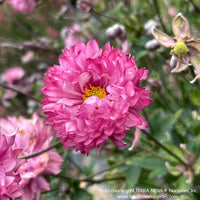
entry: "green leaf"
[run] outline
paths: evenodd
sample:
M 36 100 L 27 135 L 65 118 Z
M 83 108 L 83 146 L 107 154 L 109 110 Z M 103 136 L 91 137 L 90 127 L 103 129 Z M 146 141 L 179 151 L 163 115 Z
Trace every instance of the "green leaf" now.
M 199 90 L 195 89 L 196 90 L 193 90 L 190 96 L 191 100 L 193 103 L 195 105 L 199 107 L 200 107 L 200 94 Z
M 108 14 L 109 17 L 117 18 L 117 17 L 121 16 L 121 14 L 120 16 L 123 5 L 122 3 L 118 3 Z
M 177 176 L 181 174 L 179 170 L 174 166 L 170 165 L 167 161 L 166 166 L 166 167 L 170 173 L 171 174 L 175 176 Z
M 83 169 L 85 175 L 88 176 L 94 173 L 95 162 L 93 160 L 92 164 L 91 162 L 89 166 L 85 166 Z
M 200 174 L 200 159 L 198 159 L 195 164 L 194 167 L 195 174 Z
M 134 159 L 128 162 L 127 164 L 133 165 L 133 164 L 142 168 L 149 170 L 151 170 L 151 172 L 149 176 L 151 178 L 155 177 L 159 177 L 167 173 L 167 170 L 165 166 L 165 162 L 162 160 L 151 155 L 146 154 L 146 155 L 141 156 Z
M 186 162 L 187 162 L 185 158 L 182 150 L 178 147 L 174 145 L 165 145 L 167 149 L 168 149 L 176 155 L 181 159 Z M 180 161 L 179 161 L 173 156 L 167 152 L 163 150 L 161 150 L 161 152 L 167 159 L 167 160 L 171 161 L 171 162 L 176 164 L 180 164 Z
M 137 184 L 140 174 L 141 170 L 139 166 L 137 166 L 131 165 L 133 166 L 128 166 L 125 172 L 126 172 L 127 179 L 126 188 L 131 188 L 136 184 Z
M 158 133 L 159 135 L 163 135 L 165 133 L 170 130 L 180 116 L 182 112 L 182 109 L 181 109 L 176 112 L 177 113 L 167 115 L 165 114 L 160 110 L 156 110 L 153 114 L 150 120 L 151 127 L 154 133 Z
M 72 193 L 71 193 L 70 197 L 72 197 L 69 199 L 74 200 L 79 200 L 77 199 L 86 200 L 92 200 L 93 198 L 91 194 L 84 189 L 79 188 L 77 189 Z

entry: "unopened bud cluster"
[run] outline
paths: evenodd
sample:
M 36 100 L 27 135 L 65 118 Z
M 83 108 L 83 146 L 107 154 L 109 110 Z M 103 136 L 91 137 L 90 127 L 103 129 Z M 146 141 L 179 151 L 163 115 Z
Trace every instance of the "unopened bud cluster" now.
M 150 40 L 145 44 L 145 49 L 149 51 L 153 51 L 160 47 L 160 44 L 154 39 Z
M 111 39 L 119 38 L 124 39 L 122 38 L 126 38 L 126 33 L 125 29 L 123 25 L 116 23 L 118 24 L 115 24 L 107 29 L 106 32 L 106 36 Z
M 94 5 L 91 1 L 87 0 L 78 0 L 77 4 L 77 8 L 81 10 L 82 11 L 86 12 L 90 12 L 92 10 Z

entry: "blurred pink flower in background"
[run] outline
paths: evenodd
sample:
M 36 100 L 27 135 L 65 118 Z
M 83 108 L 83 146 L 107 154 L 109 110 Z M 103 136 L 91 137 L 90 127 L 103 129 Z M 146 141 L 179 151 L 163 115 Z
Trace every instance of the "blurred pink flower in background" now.
M 126 40 L 122 42 L 122 45 L 121 43 L 123 53 L 127 54 L 130 53 L 131 47 L 132 45 Z
M 0 199 L 3 200 L 9 200 L 12 198 L 17 198 L 21 196 L 22 194 L 21 188 L 19 184 L 19 183 L 21 179 L 19 174 L 18 169 L 25 161 L 21 159 L 17 159 L 21 151 L 21 149 L 17 149 L 13 148 L 14 136 L 9 136 L 11 137 L 7 140 L 6 136 L 2 134 L 1 129 L 0 130 Z
M 9 69 L 4 72 L 4 75 L 6 79 L 9 84 L 14 84 L 15 82 L 16 81 L 17 81 L 23 78 L 24 74 L 25 74 L 24 70 L 20 67 L 13 67 Z
M 34 52 L 29 50 L 21 57 L 21 62 L 22 64 L 26 64 L 32 61 L 34 57 Z
M 175 17 L 178 13 L 176 9 L 177 8 L 171 7 L 169 7 L 168 10 L 168 14 L 173 17 Z
M 43 124 L 42 120 L 35 112 L 30 120 L 21 117 L 17 118 L 13 116 L 6 119 L 0 118 L 0 124 L 1 132 L 8 136 L 10 133 L 14 132 L 17 128 L 18 130 L 15 136 L 15 140 L 12 148 L 21 149 L 23 150 L 20 154 L 20 157 L 26 156 L 37 152 L 45 149 L 50 146 L 52 138 L 52 131 L 50 127 Z M 48 182 L 43 178 L 42 174 L 58 174 L 61 169 L 61 164 L 63 161 L 62 157 L 59 154 L 52 150 L 44 153 L 26 160 L 28 161 L 22 165 L 18 170 L 22 179 L 20 182 L 20 187 L 21 185 L 23 191 L 22 200 L 39 200 L 40 195 L 41 191 L 50 190 Z
M 75 24 L 69 28 L 67 28 L 66 33 L 65 42 L 64 40 L 65 48 L 69 48 L 74 45 L 78 42 L 82 42 L 80 41 L 84 42 L 85 40 L 84 36 L 81 33 L 81 28 L 79 24 Z
M 44 113 L 48 116 L 45 123 L 52 124 L 55 131 L 55 137 L 60 138 L 64 148 L 75 147 L 78 152 L 90 154 L 91 150 L 97 147 L 97 153 L 107 140 L 111 139 L 114 144 L 121 147 L 126 145 L 122 140 L 126 135 L 126 131 L 131 129 L 131 127 L 136 127 L 145 130 L 148 126 L 147 122 L 137 112 L 142 109 L 151 104 L 152 100 L 150 99 L 151 91 L 139 87 L 139 83 L 147 77 L 148 71 L 143 68 L 138 69 L 134 59 L 127 54 L 126 55 L 119 49 L 114 49 L 108 42 L 101 51 L 99 47 L 98 42 L 94 40 L 90 40 L 86 45 L 81 42 L 70 48 L 64 50 L 64 56 L 59 56 L 59 61 L 60 65 L 55 65 L 49 68 L 49 71 L 45 74 L 46 78 L 44 81 L 45 87 L 40 90 L 45 96 L 44 100 L 41 102 Z
M 78 0 L 77 3 L 77 8 L 84 12 L 91 12 L 89 11 L 93 10 L 94 6 L 97 4 L 97 0 Z
M 59 38 L 59 33 L 54 27 L 48 26 L 46 30 L 50 38 L 54 40 Z
M 2 82 L 6 82 L 9 86 L 16 85 L 18 85 L 24 82 L 23 78 L 25 73 L 25 71 L 20 67 L 13 67 L 8 69 L 1 75 L 0 79 L 1 77 Z M 1 99 L 2 103 L 5 107 L 9 107 L 10 106 L 9 99 L 12 99 L 16 97 L 17 93 L 11 90 L 5 90 L 5 92 L 3 92 Z M 23 87 L 24 89 L 24 85 L 23 83 Z
M 26 13 L 33 11 L 34 8 L 36 4 L 35 0 L 8 0 L 8 1 L 17 12 L 20 12 L 25 14 Z

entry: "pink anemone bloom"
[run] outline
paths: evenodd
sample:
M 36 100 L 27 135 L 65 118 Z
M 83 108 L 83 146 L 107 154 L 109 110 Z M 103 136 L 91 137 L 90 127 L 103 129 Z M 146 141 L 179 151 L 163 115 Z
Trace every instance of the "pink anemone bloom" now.
M 150 98 L 151 92 L 139 86 L 140 81 L 147 77 L 148 71 L 143 68 L 139 69 L 138 68 L 133 57 L 123 53 L 120 49 L 115 49 L 107 42 L 102 50 L 99 47 L 98 42 L 94 40 L 90 40 L 87 44 L 80 42 L 69 49 L 64 49 L 64 55 L 59 57 L 59 64 L 49 68 L 49 71 L 45 74 L 46 78 L 44 80 L 45 87 L 40 90 L 45 95 L 44 100 L 41 102 L 44 113 L 48 116 L 45 123 L 52 124 L 55 131 L 55 137 L 60 138 L 64 148 L 75 147 L 76 151 L 88 154 L 97 146 L 97 153 L 107 140 L 111 139 L 114 144 L 120 147 L 127 145 L 121 140 L 126 136 L 126 131 L 131 129 L 131 127 L 136 127 L 140 129 L 146 129 L 148 125 L 144 118 L 137 112 L 151 104 L 152 100 Z
M 35 0 L 10 0 L 8 1 L 17 12 L 24 13 L 24 14 L 29 12 L 33 11 L 34 8 L 36 4 Z
M 14 140 L 13 140 L 15 136 L 9 136 L 12 137 L 8 139 L 7 137 L 0 132 L 0 199 L 3 200 L 9 200 L 11 199 L 20 197 L 22 195 L 22 191 L 19 182 L 21 181 L 20 174 L 19 175 L 18 169 L 24 162 L 25 161 L 21 159 L 17 159 L 21 151 L 21 149 L 16 149 L 12 147 Z
M 4 72 L 4 75 L 7 82 L 12 85 L 13 84 L 15 84 L 15 82 L 21 80 L 23 77 L 25 73 L 25 71 L 20 67 L 13 67 L 9 69 Z
M 35 113 L 34 113 L 31 119 L 26 119 L 22 117 L 17 118 L 13 116 L 11 116 L 6 119 L 0 118 L 0 130 L 8 137 L 13 137 L 9 132 L 15 131 L 16 129 L 18 130 L 15 136 L 14 145 L 13 143 L 13 148 L 18 149 L 23 149 L 18 157 L 20 158 L 37 152 L 45 149 L 50 146 L 52 138 L 52 131 L 50 127 L 43 124 L 43 120 Z M 58 153 L 53 150 L 51 150 L 44 153 L 34 157 L 27 159 L 25 163 L 18 169 L 21 177 L 20 185 L 22 188 L 23 193 L 22 196 L 22 200 L 39 200 L 41 191 L 50 190 L 49 184 L 42 175 L 45 174 L 52 174 L 57 175 L 61 170 L 61 165 L 63 161 L 62 157 Z

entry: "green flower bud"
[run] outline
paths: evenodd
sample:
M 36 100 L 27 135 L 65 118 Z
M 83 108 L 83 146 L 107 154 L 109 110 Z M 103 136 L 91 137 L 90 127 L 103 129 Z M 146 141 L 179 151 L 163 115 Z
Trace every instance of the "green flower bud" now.
M 187 54 L 188 49 L 185 43 L 183 42 L 177 42 L 173 47 L 173 51 L 175 55 L 180 56 L 185 54 L 186 52 Z

